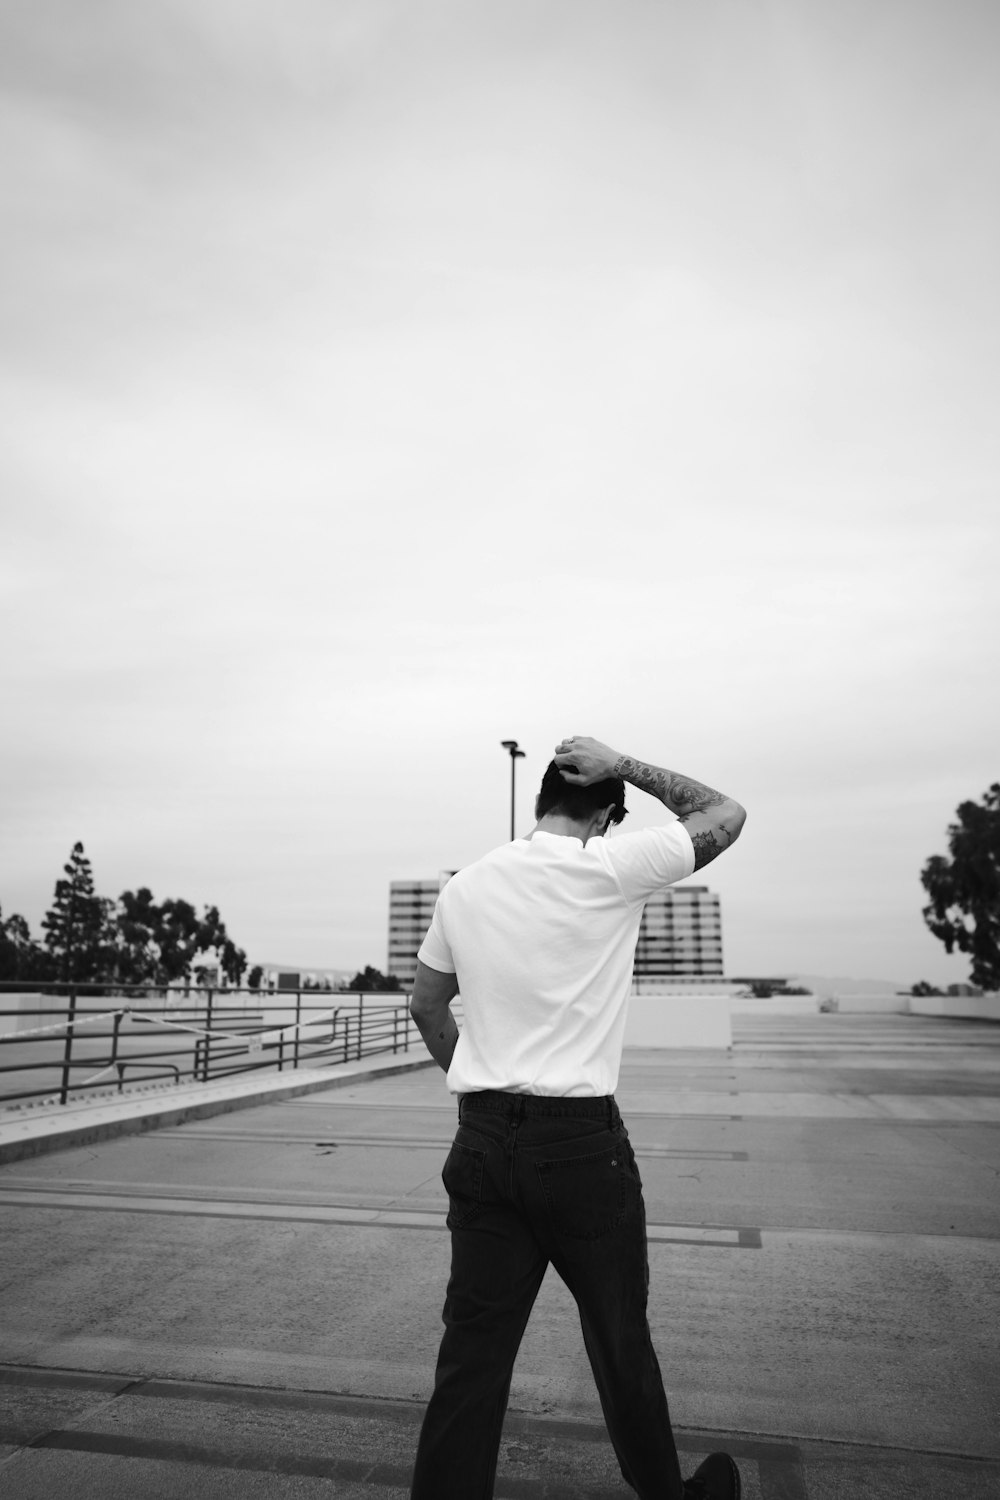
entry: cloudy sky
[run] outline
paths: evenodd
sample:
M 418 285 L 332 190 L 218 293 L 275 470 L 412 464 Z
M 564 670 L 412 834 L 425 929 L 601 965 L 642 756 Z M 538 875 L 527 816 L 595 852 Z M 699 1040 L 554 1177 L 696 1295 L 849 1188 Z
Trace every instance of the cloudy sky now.
M 139 886 L 216 905 L 251 959 L 345 966 L 384 962 L 388 880 L 460 866 L 507 837 L 510 763 L 498 741 L 519 738 L 519 828 L 530 828 L 532 792 L 558 739 L 580 733 L 721 787 L 750 809 L 743 840 L 706 874 L 721 896 L 729 973 L 813 972 L 949 983 L 968 974 L 923 928 L 920 866 L 945 844 L 954 807 L 1000 778 L 997 650 L 1000 10 L 989 0 L 160 0 L 7 0 L 0 13 L 0 358 L 4 728 L 0 766 L 0 905 L 38 925 L 72 842 L 82 838 L 104 895 Z M 636 791 L 632 827 L 664 815 Z

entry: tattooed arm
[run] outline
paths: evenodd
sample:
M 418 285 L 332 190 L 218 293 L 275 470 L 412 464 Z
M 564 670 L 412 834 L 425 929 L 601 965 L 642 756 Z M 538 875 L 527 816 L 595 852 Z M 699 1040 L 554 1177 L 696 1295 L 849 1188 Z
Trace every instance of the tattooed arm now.
M 586 785 L 615 775 L 657 798 L 685 824 L 695 849 L 695 869 L 701 868 L 731 846 L 741 832 L 746 816 L 745 809 L 733 799 L 691 778 L 618 753 L 602 743 L 588 737 L 575 736 L 560 742 L 554 758 L 564 779 L 571 784 Z
M 409 1008 L 412 1016 L 432 1057 L 446 1073 L 449 1069 L 459 1035 L 457 1024 L 450 1010 L 450 1002 L 458 992 L 458 980 L 456 974 L 440 972 L 418 960 L 416 975 Z

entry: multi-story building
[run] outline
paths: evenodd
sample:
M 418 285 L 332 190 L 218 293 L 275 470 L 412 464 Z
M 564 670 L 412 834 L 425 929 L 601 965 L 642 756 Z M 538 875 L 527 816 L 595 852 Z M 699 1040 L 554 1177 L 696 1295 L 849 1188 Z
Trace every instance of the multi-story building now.
M 641 922 L 634 964 L 634 978 L 639 988 L 647 981 L 721 977 L 723 973 L 720 897 L 703 886 L 682 885 L 668 888 L 655 894 L 647 901 Z
M 416 973 L 417 953 L 431 922 L 439 893 L 454 871 L 447 871 L 433 879 L 391 881 L 390 885 L 387 975 L 396 977 L 404 990 L 411 989 Z
M 637 990 L 662 981 L 703 982 L 723 976 L 720 897 L 704 886 L 684 885 L 665 889 L 648 899 L 641 922 L 633 969 Z M 390 886 L 387 974 L 396 977 L 403 989 L 410 989 L 415 978 L 417 954 L 432 919 L 438 895 L 454 871 L 444 871 L 437 878 L 393 881 Z

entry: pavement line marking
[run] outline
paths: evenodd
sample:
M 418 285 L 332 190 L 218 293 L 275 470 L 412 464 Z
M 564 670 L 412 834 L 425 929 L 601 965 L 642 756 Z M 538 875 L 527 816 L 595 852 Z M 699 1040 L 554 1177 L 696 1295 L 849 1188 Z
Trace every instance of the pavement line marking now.
M 315 1140 L 315 1133 L 300 1133 L 285 1131 L 255 1131 L 190 1129 L 183 1126 L 165 1128 L 150 1139 L 179 1143 L 189 1140 L 202 1140 L 240 1144 L 311 1145 L 318 1147 L 375 1147 L 388 1146 L 405 1149 L 440 1149 L 447 1152 L 452 1143 L 452 1136 L 430 1137 L 391 1135 L 355 1135 L 338 1133 L 335 1140 Z M 727 1161 L 748 1161 L 748 1152 L 707 1148 L 680 1149 L 640 1143 L 633 1140 L 632 1145 L 637 1154 L 651 1157 Z
M 348 1102 L 341 1097 L 327 1101 L 312 1099 L 265 1101 L 266 1107 L 311 1110 L 336 1110 L 356 1116 L 359 1111 L 419 1113 L 430 1112 L 449 1114 L 457 1123 L 457 1110 L 454 1105 L 425 1103 L 416 1101 L 404 1102 L 375 1101 L 362 1099 Z M 626 1105 L 621 1110 L 626 1125 L 634 1118 L 662 1119 L 676 1117 L 673 1111 L 633 1109 Z M 689 1087 L 670 1091 L 674 1097 L 683 1093 L 717 1093 L 721 1099 L 730 1097 L 730 1090 L 709 1090 Z M 714 1113 L 685 1115 L 684 1118 L 739 1119 L 740 1116 L 718 1114 Z
M 762 1248 L 760 1230 L 746 1231 L 739 1229 L 715 1228 L 702 1228 L 694 1226 L 673 1226 L 647 1223 L 647 1241 L 668 1244 L 695 1244 L 700 1246 L 736 1249 Z M 752 1237 L 745 1242 L 744 1236 L 748 1233 Z
M 271 1452 L 235 1452 L 205 1444 L 153 1438 L 137 1438 L 126 1435 L 59 1430 L 48 1433 L 27 1446 L 33 1449 L 50 1449 L 223 1468 L 241 1472 L 279 1473 L 287 1476 L 310 1477 L 364 1483 L 405 1492 L 409 1487 L 413 1468 L 322 1455 L 308 1456 L 281 1455 L 280 1460 Z M 566 1489 L 559 1492 L 550 1491 L 554 1500 L 572 1500 L 573 1491 Z M 515 1500 L 523 1492 L 498 1487 L 497 1493 Z
M 279 1410 L 325 1411 L 334 1414 L 382 1416 L 419 1424 L 425 1408 L 425 1398 L 411 1399 L 289 1386 L 276 1387 L 230 1381 L 164 1376 L 138 1376 L 133 1373 L 26 1364 L 0 1361 L 0 1383 L 116 1391 L 120 1395 L 254 1406 L 269 1406 Z M 997 1464 L 996 1454 L 949 1447 L 928 1447 L 870 1440 L 798 1435 L 791 1437 L 675 1426 L 679 1447 L 693 1452 L 718 1447 L 721 1440 L 736 1454 L 764 1458 L 777 1458 L 807 1449 L 825 1452 L 847 1449 L 854 1452 L 957 1459 L 982 1464 Z M 509 1409 L 506 1423 L 520 1431 L 555 1432 L 584 1441 L 608 1442 L 606 1428 L 600 1417 L 564 1416 Z
M 282 1222 L 338 1223 L 382 1227 L 444 1229 L 444 1214 L 430 1214 L 352 1207 L 240 1201 L 201 1200 L 173 1197 L 134 1196 L 96 1193 L 14 1192 L 3 1190 L 0 1194 L 0 1205 L 93 1211 L 159 1214 L 163 1215 L 268 1220 Z
M 30 1448 L 97 1454 L 125 1458 L 197 1465 L 239 1472 L 253 1472 L 292 1477 L 311 1477 L 370 1486 L 383 1495 L 387 1489 L 407 1494 L 412 1480 L 412 1466 L 318 1454 L 314 1455 L 275 1454 L 272 1449 L 235 1451 L 208 1444 L 106 1433 L 58 1430 L 46 1434 L 30 1444 Z M 544 1475 L 522 1479 L 499 1471 L 493 1491 L 498 1500 L 595 1500 L 604 1489 L 581 1488 L 579 1482 L 562 1483 Z M 771 1460 L 767 1466 L 772 1482 L 763 1492 L 765 1500 L 807 1500 L 800 1467 L 786 1459 L 784 1464 Z M 708 1451 L 705 1443 L 719 1441 L 717 1434 L 694 1445 L 675 1433 L 678 1451 L 701 1453 Z M 741 1446 L 723 1439 L 728 1450 L 745 1460 L 756 1455 L 742 1452 Z M 767 1461 L 757 1460 L 762 1470 Z M 773 1481 L 779 1479 L 780 1489 Z
M 246 1445 L 236 1451 L 214 1444 L 141 1437 L 72 1427 L 53 1429 L 38 1435 L 25 1446 L 32 1448 L 194 1464 L 242 1471 L 329 1478 L 407 1490 L 412 1466 L 338 1458 L 328 1455 L 274 1454 L 272 1447 L 262 1452 Z M 0 1365 L 0 1381 L 6 1376 L 18 1383 L 68 1388 L 90 1385 L 97 1391 L 116 1387 L 113 1399 L 145 1398 L 196 1401 L 360 1417 L 418 1428 L 426 1402 L 361 1397 L 344 1394 L 241 1386 L 211 1382 L 134 1377 Z M 674 1429 L 679 1452 L 701 1454 L 721 1445 L 740 1459 L 757 1462 L 765 1500 L 807 1500 L 802 1474 L 801 1450 L 796 1444 L 768 1438 Z M 505 1434 L 604 1446 L 608 1441 L 605 1425 L 600 1421 L 510 1411 L 505 1422 Z M 496 1493 L 500 1500 L 578 1500 L 582 1493 L 578 1487 L 553 1486 L 551 1478 L 520 1478 L 500 1473 Z M 15 1435 L 0 1430 L 0 1443 Z
M 0 1206 L 136 1213 L 344 1225 L 366 1227 L 446 1231 L 445 1211 L 434 1213 L 364 1207 L 211 1200 L 79 1192 L 73 1193 L 38 1190 L 12 1191 L 0 1189 Z M 761 1232 L 757 1229 L 647 1223 L 647 1237 L 650 1241 L 737 1249 L 761 1248 Z
M 216 1186 L 148 1181 L 139 1186 L 99 1180 L 59 1180 L 56 1186 L 52 1179 L 11 1178 L 12 1187 L 0 1189 L 0 1206 L 4 1201 L 5 1191 L 30 1193 L 43 1200 L 54 1192 L 80 1199 L 100 1197 L 128 1200 L 181 1199 L 187 1202 L 218 1203 L 312 1207 L 320 1209 L 361 1207 L 380 1210 L 394 1208 L 402 1198 L 416 1202 L 415 1193 L 386 1194 L 339 1192 L 334 1198 L 330 1192 L 257 1189 L 227 1190 Z M 441 1199 L 433 1197 L 432 1208 L 438 1208 Z

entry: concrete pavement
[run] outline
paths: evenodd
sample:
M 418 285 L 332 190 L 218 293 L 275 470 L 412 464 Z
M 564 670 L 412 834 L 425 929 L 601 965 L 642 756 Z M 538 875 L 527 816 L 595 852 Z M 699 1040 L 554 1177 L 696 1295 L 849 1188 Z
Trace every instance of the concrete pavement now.
M 0 1164 L 23 1160 L 53 1150 L 103 1141 L 231 1112 L 269 1102 L 347 1086 L 361 1078 L 385 1077 L 435 1066 L 421 1044 L 416 1051 L 374 1054 L 355 1061 L 333 1065 L 302 1063 L 299 1068 L 255 1070 L 214 1082 L 190 1082 L 180 1085 L 164 1082 L 133 1085 L 119 1093 L 109 1088 L 106 1093 L 71 1097 L 66 1106 L 50 1101 L 0 1109 Z
M 427 1069 L 387 1078 L 357 1079 L 339 1088 L 22 1160 L 0 1168 L 4 1279 L 0 1382 L 0 1492 L 9 1497 L 333 1497 L 404 1497 L 420 1415 L 431 1382 L 449 1254 L 440 1171 L 455 1116 L 439 1072 Z M 711 1447 L 726 1446 L 741 1459 L 748 1500 L 839 1500 L 843 1497 L 986 1500 L 1000 1492 L 997 1373 L 1000 1097 L 1000 1026 L 910 1017 L 737 1017 L 733 1053 L 627 1052 L 619 1094 L 645 1182 L 650 1231 L 651 1317 L 686 1471 Z M 515 1371 L 497 1495 L 535 1500 L 627 1497 L 607 1441 L 571 1300 L 552 1272 L 544 1284 Z

